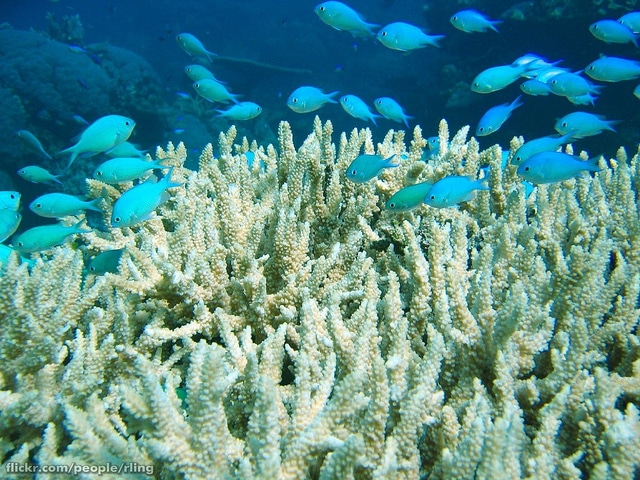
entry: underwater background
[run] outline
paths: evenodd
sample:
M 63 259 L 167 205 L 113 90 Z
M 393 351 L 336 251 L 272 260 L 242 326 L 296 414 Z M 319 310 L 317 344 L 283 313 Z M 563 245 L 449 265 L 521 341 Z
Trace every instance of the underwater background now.
M 23 128 L 35 134 L 51 154 L 69 146 L 84 127 L 71 119 L 76 114 L 90 122 L 102 116 L 115 113 L 133 118 L 138 124 L 130 140 L 145 149 L 183 140 L 194 157 L 234 121 L 215 117 L 215 109 L 225 107 L 197 97 L 183 69 L 188 64 L 202 62 L 242 100 L 256 102 L 264 110 L 257 118 L 237 123 L 240 133 L 265 144 L 274 142 L 278 121 L 287 120 L 297 135 L 308 133 L 315 115 L 333 122 L 337 132 L 369 126 L 376 138 L 399 125 L 383 118 L 376 125 L 348 116 L 338 104 L 329 104 L 317 112 L 298 114 L 287 108 L 286 99 L 300 85 L 312 85 L 326 91 L 357 95 L 372 107 L 373 98 L 392 96 L 413 118 L 409 126 L 420 125 L 427 136 L 436 134 L 438 121 L 444 117 L 453 130 L 469 124 L 473 131 L 481 115 L 491 106 L 512 101 L 520 92 L 517 83 L 488 95 L 473 93 L 468 86 L 476 74 L 489 67 L 506 64 L 527 53 L 534 53 L 577 72 L 602 54 L 637 59 L 637 48 L 632 44 L 607 44 L 593 37 L 587 27 L 601 18 L 616 18 L 630 10 L 635 2 L 589 2 L 565 1 L 509 2 L 502 1 L 426 2 L 404 0 L 354 1 L 349 4 L 368 21 L 382 26 L 398 20 L 413 23 L 431 34 L 446 35 L 439 48 L 430 46 L 407 53 L 386 48 L 373 38 L 358 38 L 324 24 L 314 12 L 315 1 L 226 2 L 174 1 L 88 2 L 63 0 L 2 2 L 0 16 L 5 30 L 0 31 L 0 103 L 3 113 L 1 125 L 6 138 L 1 147 L 4 189 L 17 189 L 24 195 L 23 205 L 43 190 L 16 177 L 15 169 L 33 163 L 33 154 L 23 149 L 12 133 Z M 579 141 L 578 146 L 592 154 L 611 154 L 622 144 L 634 150 L 638 135 L 638 117 L 632 82 L 607 83 L 595 105 L 575 106 L 559 96 L 524 96 L 524 104 L 500 130 L 480 141 L 482 149 L 499 142 L 505 149 L 513 136 L 521 135 L 526 139 L 552 134 L 555 119 L 575 110 L 585 110 L 621 121 L 613 131 Z M 498 32 L 469 34 L 455 29 L 448 18 L 461 8 L 476 8 L 492 19 L 502 20 Z M 190 32 L 219 57 L 212 62 L 186 55 L 174 38 L 181 32 Z M 68 193 L 80 193 L 83 175 L 89 177 L 101 157 L 86 158 L 64 182 Z M 38 37 L 52 39 L 63 44 L 60 48 L 41 48 Z M 65 160 L 55 159 L 47 168 L 60 171 Z M 81 46 L 85 53 L 69 52 L 64 45 Z M 37 220 L 26 216 L 23 227 Z

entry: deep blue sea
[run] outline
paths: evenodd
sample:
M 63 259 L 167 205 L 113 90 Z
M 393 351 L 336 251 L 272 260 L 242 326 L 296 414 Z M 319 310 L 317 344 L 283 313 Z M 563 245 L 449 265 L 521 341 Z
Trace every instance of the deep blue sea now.
M 376 97 L 389 96 L 399 102 L 427 136 L 437 134 L 438 121 L 445 117 L 452 133 L 466 124 L 474 131 L 479 119 L 489 107 L 511 101 L 521 94 L 518 82 L 491 94 L 470 93 L 468 86 L 477 74 L 488 67 L 509 63 L 530 51 L 577 72 L 602 54 L 638 59 L 640 50 L 632 44 L 607 44 L 593 37 L 587 27 L 596 20 L 621 16 L 625 10 L 601 10 L 592 2 L 548 1 L 538 2 L 480 1 L 351 0 L 347 3 L 368 21 L 382 26 L 397 21 L 412 23 L 430 34 L 446 35 L 439 48 L 429 46 L 409 53 L 388 49 L 374 39 L 360 39 L 324 24 L 313 11 L 317 1 L 300 0 L 244 1 L 70 1 L 20 0 L 0 3 L 0 19 L 14 29 L 51 34 L 51 24 L 63 25 L 70 16 L 79 19 L 84 31 L 78 45 L 89 49 L 106 45 L 123 48 L 146 60 L 151 67 L 154 96 L 138 84 L 129 90 L 126 102 L 113 93 L 114 74 L 123 83 L 116 92 L 127 91 L 128 63 L 120 65 L 121 72 L 110 72 L 110 85 L 92 84 L 91 77 L 74 74 L 56 87 L 60 110 L 46 108 L 30 111 L 32 89 L 18 93 L 27 111 L 22 124 L 11 127 L 33 131 L 53 153 L 70 145 L 79 128 L 68 122 L 71 113 L 95 117 L 118 113 L 132 116 L 138 124 L 130 140 L 146 148 L 184 140 L 194 156 L 209 141 L 216 143 L 218 134 L 233 122 L 213 118 L 214 110 L 225 106 L 198 101 L 198 116 L 184 106 L 176 91 L 196 96 L 183 70 L 186 65 L 202 61 L 187 55 L 177 44 L 175 35 L 185 32 L 193 34 L 210 50 L 224 58 L 204 64 L 235 93 L 262 106 L 263 114 L 238 126 L 241 134 L 262 143 L 273 143 L 280 120 L 291 122 L 299 145 L 310 131 L 314 116 L 332 120 L 336 132 L 371 126 L 375 140 L 381 140 L 388 129 L 405 127 L 382 118 L 376 125 L 348 116 L 339 104 L 329 104 L 314 113 L 296 114 L 286 106 L 286 99 L 297 86 L 312 85 L 324 90 L 356 95 L 371 105 Z M 579 141 L 576 148 L 612 156 L 620 144 L 635 152 L 638 139 L 638 109 L 640 101 L 631 94 L 638 81 L 605 84 L 595 106 L 574 106 L 561 96 L 523 96 L 524 103 L 498 132 L 480 139 L 481 150 L 499 142 L 506 149 L 513 135 L 523 135 L 525 139 L 554 134 L 554 124 L 557 117 L 579 109 L 620 121 L 617 130 Z M 467 34 L 453 28 L 448 18 L 462 8 L 476 8 L 492 19 L 503 19 L 498 32 Z M 12 177 L 14 168 L 34 158 L 13 159 L 6 168 Z M 101 89 L 111 89 L 102 104 L 93 95 Z M 11 78 L 0 77 L 0 86 L 11 91 Z M 90 171 L 98 159 L 86 159 Z M 24 49 L 25 60 L 37 53 Z M 111 111 L 114 104 L 127 111 Z M 136 103 L 144 106 L 137 114 Z M 104 112 L 96 109 L 104 103 Z

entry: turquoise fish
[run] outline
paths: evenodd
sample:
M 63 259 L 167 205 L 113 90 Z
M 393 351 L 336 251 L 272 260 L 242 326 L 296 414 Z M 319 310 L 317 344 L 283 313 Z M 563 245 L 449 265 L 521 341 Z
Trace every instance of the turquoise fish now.
M 26 130 L 17 130 L 16 135 L 21 142 L 25 147 L 31 151 L 36 153 L 49 160 L 52 159 L 51 155 L 47 153 L 41 143 L 37 138 L 37 137 L 30 132 Z
M 106 273 L 117 273 L 120 259 L 125 249 L 118 249 L 114 250 L 102 251 L 90 259 L 87 263 L 87 269 L 91 274 L 98 275 L 102 275 Z
M 559 182 L 573 178 L 585 172 L 596 172 L 600 170 L 598 163 L 599 158 L 595 157 L 586 161 L 574 156 L 559 152 L 551 152 L 547 151 L 538 153 L 521 163 L 516 172 L 524 179 L 535 184 L 543 184 Z
M 32 165 L 21 168 L 17 171 L 18 175 L 27 180 L 33 183 L 45 183 L 54 182 L 58 183 L 62 185 L 62 182 L 57 179 L 63 175 L 53 175 L 47 170 L 41 167 Z
M 614 20 L 606 19 L 595 22 L 588 27 L 593 36 L 602 41 L 608 43 L 632 43 L 638 48 L 637 36 L 625 25 Z
M 138 179 L 143 176 L 148 172 L 155 169 L 165 169 L 170 167 L 160 163 L 166 159 L 158 159 L 154 161 L 149 161 L 144 159 L 132 157 L 133 158 L 116 158 L 106 161 L 97 167 L 93 174 L 93 178 L 108 184 L 115 184 L 123 182 L 132 181 Z
M 380 118 L 380 116 L 373 113 L 362 99 L 354 95 L 346 95 L 340 98 L 340 103 L 346 113 L 347 113 L 353 117 L 366 121 L 372 121 L 377 127 L 376 118 Z
M 113 148 L 104 153 L 111 158 L 136 157 L 140 158 L 145 157 L 147 150 L 140 150 L 133 144 L 127 141 L 126 141 Z
M 308 113 L 319 109 L 327 103 L 338 103 L 332 98 L 340 92 L 336 91 L 329 93 L 325 93 L 321 90 L 312 86 L 301 86 L 293 91 L 288 98 L 287 105 L 290 109 L 297 113 Z
M 13 210 L 7 209 L 0 209 L 0 242 L 4 242 L 8 238 L 15 232 L 19 225 L 21 221 L 21 214 Z
M 596 135 L 605 130 L 616 131 L 613 127 L 619 121 L 611 120 L 607 120 L 604 116 L 585 112 L 578 111 L 566 115 L 557 120 L 555 125 L 555 129 L 558 133 L 563 134 L 572 133 L 574 138 L 579 138 Z
M 439 208 L 454 207 L 463 202 L 468 201 L 474 198 L 476 190 L 489 190 L 488 181 L 486 177 L 476 180 L 468 177 L 460 176 L 449 176 L 441 179 L 434 184 L 428 192 L 424 199 L 424 203 L 432 207 Z
M 534 139 L 527 141 L 516 150 L 511 160 L 511 164 L 517 166 L 535 154 L 546 151 L 554 151 L 564 144 L 571 142 L 573 135 L 572 133 L 567 133 L 560 136 L 547 136 Z
M 366 154 L 362 154 L 352 161 L 348 167 L 345 174 L 346 178 L 356 183 L 365 183 L 378 175 L 383 169 L 396 167 L 400 164 L 394 163 L 392 161 L 396 156 L 396 154 L 390 156 L 384 159 L 379 155 Z
M 399 212 L 409 211 L 422 205 L 426 196 L 433 185 L 433 182 L 423 182 L 407 186 L 394 193 L 385 204 L 385 208 L 390 211 Z
M 153 182 L 149 180 L 124 192 L 116 201 L 113 206 L 113 210 L 111 218 L 111 226 L 115 228 L 122 227 L 129 227 L 151 218 L 156 208 L 163 204 L 169 198 L 169 194 L 165 191 L 169 188 L 181 186 L 183 184 L 171 182 L 172 167 L 162 179 L 156 182 Z
M 241 95 L 230 93 L 224 85 L 212 79 L 206 78 L 193 83 L 192 86 L 200 96 L 211 102 L 218 102 L 225 103 L 232 102 L 238 104 L 239 102 L 237 98 Z
M 440 47 L 439 42 L 445 35 L 429 35 L 414 25 L 402 22 L 395 22 L 387 25 L 378 31 L 376 37 L 380 43 L 390 49 L 402 51 L 409 51 L 429 46 Z
M 90 210 L 99 212 L 103 211 L 98 206 L 102 200 L 100 197 L 92 200 L 84 200 L 76 196 L 62 193 L 49 193 L 38 197 L 29 204 L 29 209 L 40 216 L 48 218 L 55 218 L 73 215 L 78 215 L 82 213 L 86 210 Z
M 317 5 L 314 10 L 322 22 L 339 31 L 345 31 L 350 33 L 355 37 L 361 37 L 366 38 L 374 35 L 373 29 L 378 27 L 379 25 L 371 23 L 367 23 L 358 12 L 341 2 L 335 1 L 328 1 Z
M 197 64 L 192 64 L 184 67 L 184 71 L 191 81 L 195 82 L 204 79 L 211 79 L 216 81 L 219 83 L 225 83 L 216 79 L 213 73 L 205 67 Z
M 640 77 L 640 62 L 636 60 L 632 60 L 623 58 L 602 56 L 602 57 L 590 63 L 585 69 L 585 73 L 590 77 L 598 81 L 611 82 L 616 82 L 630 80 Z
M 193 35 L 189 33 L 181 33 L 176 36 L 176 40 L 179 46 L 188 54 L 192 56 L 200 57 L 204 57 L 211 61 L 213 57 L 217 56 L 216 54 L 207 50 L 199 39 Z
M 226 110 L 215 110 L 220 113 L 216 117 L 229 118 L 227 119 L 242 121 L 252 119 L 258 116 L 262 111 L 262 107 L 254 102 L 245 101 L 232 106 Z
M 635 12 L 630 12 L 624 15 L 617 19 L 617 21 L 631 30 L 635 34 L 640 33 L 640 12 L 634 11 Z
M 521 77 L 528 69 L 527 64 L 522 64 L 518 65 L 503 65 L 488 68 L 478 74 L 473 80 L 471 86 L 471 91 L 478 93 L 489 93 L 500 90 L 513 83 Z
M 395 122 L 404 123 L 408 128 L 409 126 L 408 120 L 415 118 L 406 114 L 401 106 L 393 99 L 389 97 L 381 97 L 374 100 L 374 106 L 378 112 L 384 117 Z
M 14 210 L 12 211 L 17 211 L 19 207 L 21 196 L 20 192 L 14 191 L 0 191 L 0 208 L 5 209 Z
M 86 220 L 82 219 L 81 221 L 71 226 L 65 226 L 59 223 L 57 224 L 40 226 L 29 229 L 19 235 L 14 241 L 14 248 L 19 251 L 25 253 L 35 252 L 49 249 L 62 244 L 72 235 L 83 233 L 88 233 L 92 230 L 83 229 L 82 226 Z
M 126 141 L 130 136 L 136 124 L 134 120 L 120 115 L 108 115 L 98 119 L 86 128 L 82 133 L 78 142 L 74 145 L 58 153 L 58 155 L 69 153 L 71 154 L 67 168 L 71 166 L 75 160 L 79 155 L 92 156 L 99 153 L 106 152 Z
M 514 110 L 522 105 L 521 96 L 519 96 L 512 102 L 499 105 L 488 109 L 479 121 L 476 131 L 476 136 L 485 136 L 493 133 L 500 129 L 501 127 L 511 115 Z
M 466 33 L 485 32 L 488 30 L 492 30 L 496 32 L 500 31 L 495 27 L 503 22 L 499 20 L 496 21 L 490 20 L 483 14 L 475 10 L 470 9 L 460 11 L 451 16 L 450 19 L 451 24 L 456 28 Z

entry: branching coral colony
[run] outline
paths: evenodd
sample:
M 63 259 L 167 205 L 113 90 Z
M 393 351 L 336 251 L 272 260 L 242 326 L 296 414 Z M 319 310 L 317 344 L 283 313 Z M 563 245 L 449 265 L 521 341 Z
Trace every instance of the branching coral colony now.
M 427 163 L 420 160 L 425 142 L 418 127 L 407 147 L 403 132 L 391 132 L 376 146 L 369 130 L 355 130 L 333 144 L 331 123 L 316 119 L 313 132 L 297 150 L 288 123 L 279 126 L 279 149 L 236 140 L 234 127 L 220 137 L 217 158 L 210 144 L 201 155 L 199 171 L 183 169 L 185 146 L 159 148 L 156 155 L 174 166 L 173 180 L 184 183 L 159 210 L 159 216 L 134 227 L 87 234 L 79 248 L 57 247 L 30 266 L 11 257 L 0 276 L 0 364 L 0 445 L 4 463 L 90 464 L 135 462 L 154 466 L 156 478 L 325 478 L 581 478 L 633 478 L 640 464 L 638 302 L 640 283 L 639 156 L 628 160 L 623 149 L 597 175 L 537 188 L 528 198 L 512 166 L 501 167 L 502 153 L 498 145 L 481 152 L 465 127 L 450 140 L 446 122 L 441 122 L 439 156 Z M 489 190 L 457 209 L 423 208 L 400 214 L 384 210 L 385 201 L 404 185 L 452 174 L 477 176 L 482 165 L 489 165 Z M 345 181 L 344 170 L 359 153 L 406 154 L 403 164 L 362 185 Z M 83 256 L 124 247 L 118 272 L 97 276 L 83 273 Z M 119 189 L 87 179 L 90 196 L 118 197 Z M 523 142 L 514 138 L 511 153 Z

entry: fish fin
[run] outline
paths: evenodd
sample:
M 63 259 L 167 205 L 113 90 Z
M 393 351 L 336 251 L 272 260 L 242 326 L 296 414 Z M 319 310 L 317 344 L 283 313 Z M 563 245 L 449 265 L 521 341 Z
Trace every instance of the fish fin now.
M 500 33 L 496 26 L 501 24 L 504 22 L 501 20 L 498 20 L 494 21 L 490 21 L 490 23 L 489 28 L 497 33 Z
M 102 202 L 102 197 L 98 197 L 94 199 L 93 199 L 88 203 L 87 208 L 87 209 L 95 211 L 102 212 L 102 210 L 99 206 Z
M 72 226 L 75 231 L 74 233 L 88 233 L 92 231 L 89 227 L 89 229 L 82 229 L 87 220 L 84 216 L 81 220 Z
M 333 98 L 340 93 L 339 91 L 335 91 L 333 92 L 327 93 L 326 96 L 328 97 L 327 102 L 330 103 L 339 103 Z

